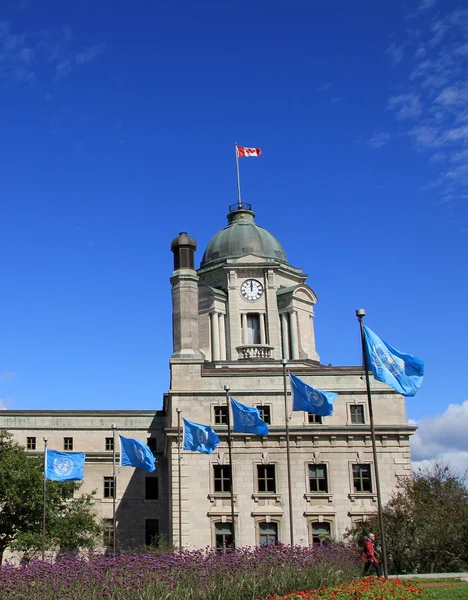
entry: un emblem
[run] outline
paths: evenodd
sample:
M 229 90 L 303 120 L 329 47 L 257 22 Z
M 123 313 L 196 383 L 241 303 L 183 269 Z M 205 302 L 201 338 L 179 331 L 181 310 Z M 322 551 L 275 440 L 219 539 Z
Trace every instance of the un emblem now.
M 243 424 L 248 427 L 251 427 L 255 425 L 255 416 L 250 413 L 241 411 L 240 414 L 240 418 Z
M 57 457 L 53 461 L 53 471 L 57 476 L 62 477 L 70 475 L 73 470 L 74 465 L 72 460 L 66 457 L 62 458 Z
M 374 362 L 382 368 L 383 368 L 390 372 L 395 377 L 402 373 L 404 369 L 404 361 L 400 358 L 390 353 L 386 347 L 381 344 L 377 344 L 377 345 L 373 347 Z
M 197 441 L 199 444 L 204 445 L 208 440 L 208 435 L 206 431 L 201 429 L 197 429 L 196 435 Z
M 134 454 L 137 460 L 141 463 L 143 463 L 145 459 L 145 455 L 141 447 L 135 444 L 133 447 Z
M 315 406 L 319 407 L 323 405 L 324 399 L 323 401 L 323 396 L 316 391 L 316 390 L 310 388 L 306 388 L 306 395 L 308 400 Z

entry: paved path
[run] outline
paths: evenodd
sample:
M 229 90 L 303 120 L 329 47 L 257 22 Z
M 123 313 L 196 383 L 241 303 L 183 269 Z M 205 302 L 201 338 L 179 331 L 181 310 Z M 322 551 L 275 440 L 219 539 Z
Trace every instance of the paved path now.
M 429 584 L 431 579 L 454 579 L 468 582 L 468 573 L 431 573 L 427 574 L 414 574 L 394 575 L 390 575 L 389 578 L 410 579 L 427 579 Z

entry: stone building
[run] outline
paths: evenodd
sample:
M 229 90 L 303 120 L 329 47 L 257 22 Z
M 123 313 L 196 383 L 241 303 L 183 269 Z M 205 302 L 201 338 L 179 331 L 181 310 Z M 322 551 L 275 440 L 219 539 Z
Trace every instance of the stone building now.
M 324 418 L 301 412 L 288 411 L 292 483 L 291 499 L 294 542 L 308 546 L 325 535 L 340 537 L 348 527 L 376 510 L 376 488 L 363 367 L 327 366 L 320 363 L 314 335 L 314 306 L 318 300 L 301 269 L 291 266 L 279 241 L 269 232 L 256 224 L 250 205 L 231 206 L 227 226 L 214 236 L 204 252 L 199 269 L 195 269 L 196 242 L 185 232 L 173 239 L 174 270 L 171 278 L 173 313 L 173 351 L 170 361 L 170 389 L 164 396 L 162 411 L 5 411 L 0 417 L 0 427 L 7 428 L 32 454 L 42 452 L 42 438 L 46 435 L 52 448 L 87 452 L 83 491 L 97 490 L 95 508 L 108 527 L 107 543 L 112 529 L 112 423 L 122 435 L 147 440 L 158 459 L 158 469 L 152 474 L 129 468 L 119 469 L 116 492 L 118 545 L 142 545 L 158 532 L 177 546 L 181 529 L 183 547 L 201 548 L 229 543 L 232 535 L 230 473 L 227 440 L 226 385 L 239 403 L 258 407 L 271 432 L 265 438 L 233 433 L 232 464 L 236 545 L 243 546 L 278 541 L 290 543 L 290 525 L 286 449 L 283 366 L 318 389 L 338 392 L 332 416 Z M 371 378 L 383 503 L 389 498 L 398 477 L 411 474 L 409 438 L 416 428 L 407 425 L 404 397 Z M 182 521 L 179 528 L 179 497 L 177 408 L 182 417 L 214 427 L 222 442 L 212 455 L 182 451 L 180 488 Z

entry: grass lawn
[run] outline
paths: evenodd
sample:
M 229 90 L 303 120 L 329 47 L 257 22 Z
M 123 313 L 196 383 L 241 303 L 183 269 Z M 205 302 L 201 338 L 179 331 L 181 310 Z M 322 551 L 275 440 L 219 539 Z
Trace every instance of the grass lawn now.
M 422 596 L 421 595 L 422 600 L 468 600 L 468 584 L 461 584 L 461 585 L 442 587 L 424 588 Z

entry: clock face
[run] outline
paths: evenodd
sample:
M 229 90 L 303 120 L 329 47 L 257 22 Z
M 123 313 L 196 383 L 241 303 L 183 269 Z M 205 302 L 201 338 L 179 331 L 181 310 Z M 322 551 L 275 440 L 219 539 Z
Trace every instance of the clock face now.
M 257 280 L 253 279 L 247 279 L 241 286 L 241 293 L 242 297 L 249 301 L 253 301 L 258 300 L 262 296 L 263 292 L 263 287 L 262 283 Z

